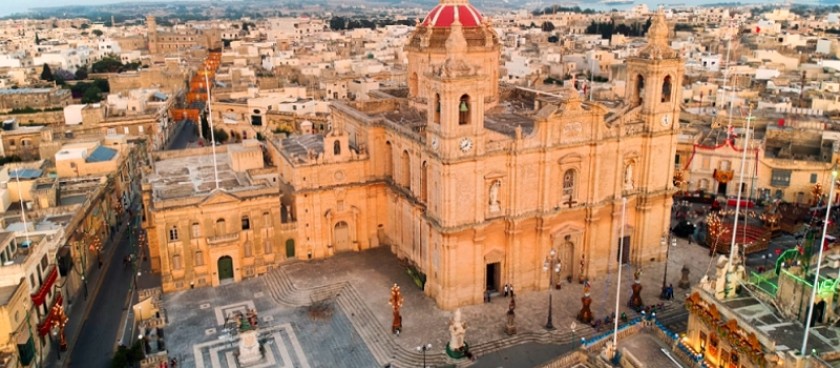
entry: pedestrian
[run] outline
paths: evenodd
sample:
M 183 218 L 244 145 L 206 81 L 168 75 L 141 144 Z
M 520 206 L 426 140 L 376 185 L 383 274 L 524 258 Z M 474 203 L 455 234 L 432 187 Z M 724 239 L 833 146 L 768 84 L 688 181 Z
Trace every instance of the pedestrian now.
M 509 288 L 509 294 L 511 298 L 514 298 L 514 289 L 512 285 L 510 285 Z
M 489 303 L 491 301 L 490 296 L 490 292 L 489 290 L 485 290 L 484 297 L 484 301 L 485 303 Z
M 507 284 L 505 284 L 503 288 L 504 297 L 508 297 L 509 293 L 509 285 Z
M 693 234 L 689 234 L 688 237 L 688 244 L 691 245 L 692 245 L 692 240 L 694 235 Z

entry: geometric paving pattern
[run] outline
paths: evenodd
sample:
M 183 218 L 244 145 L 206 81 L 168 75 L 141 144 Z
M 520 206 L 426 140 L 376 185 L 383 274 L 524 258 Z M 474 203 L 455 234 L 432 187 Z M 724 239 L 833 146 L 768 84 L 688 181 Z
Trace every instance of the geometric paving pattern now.
M 291 324 L 287 324 L 258 329 L 259 340 L 264 350 L 263 359 L 256 363 L 247 367 L 252 368 L 266 368 L 270 367 L 289 368 L 297 367 L 304 368 L 310 368 L 310 365 L 292 328 Z M 196 368 L 206 368 L 209 360 L 209 367 L 216 368 L 241 368 L 236 358 L 239 347 L 239 336 L 230 336 L 226 334 L 215 341 L 204 342 L 193 346 Z
M 216 320 L 218 325 L 225 325 L 227 319 L 238 312 L 242 313 L 242 315 L 247 315 L 247 311 L 250 309 L 255 309 L 253 300 L 250 300 L 242 302 L 221 306 L 215 308 L 215 312 Z

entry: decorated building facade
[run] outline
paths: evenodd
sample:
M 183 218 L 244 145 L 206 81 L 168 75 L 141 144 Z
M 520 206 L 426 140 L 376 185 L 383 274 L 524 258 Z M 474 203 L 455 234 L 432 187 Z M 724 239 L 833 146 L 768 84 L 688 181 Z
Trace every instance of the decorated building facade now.
M 560 264 L 559 279 L 581 280 L 605 273 L 616 264 L 623 216 L 625 241 L 624 261 L 640 267 L 665 256 L 659 239 L 668 232 L 673 190 L 673 165 L 684 63 L 668 45 L 669 28 L 661 12 L 653 18 L 646 47 L 635 57 L 628 59 L 628 87 L 624 105 L 613 108 L 582 100 L 577 91 L 567 90 L 551 93 L 532 89 L 503 87 L 498 84 L 500 42 L 489 20 L 465 0 L 443 0 L 410 35 L 406 50 L 408 54 L 408 90 L 374 92 L 371 100 L 349 103 L 335 102 L 332 107 L 332 130 L 325 135 L 300 135 L 274 141 L 280 153 L 280 175 L 297 220 L 298 248 L 312 258 L 388 245 L 397 256 L 408 260 L 420 274 L 425 293 L 446 309 L 481 302 L 485 290 L 500 290 L 501 285 L 512 284 L 519 290 L 545 289 L 551 281 L 542 266 L 553 249 Z M 622 198 L 627 198 L 626 214 L 622 214 Z

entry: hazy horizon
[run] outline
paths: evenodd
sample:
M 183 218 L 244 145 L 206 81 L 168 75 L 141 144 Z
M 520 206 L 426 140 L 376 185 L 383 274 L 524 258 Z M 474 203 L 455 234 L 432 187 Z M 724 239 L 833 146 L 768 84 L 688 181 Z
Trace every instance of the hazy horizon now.
M 671 6 L 699 5 L 725 3 L 758 4 L 764 3 L 768 5 L 775 3 L 764 0 L 636 0 L 634 4 L 617 5 L 600 3 L 600 0 L 593 1 L 577 0 L 518 0 L 523 5 L 531 5 L 538 3 L 547 6 L 554 4 L 574 4 L 583 8 L 591 8 L 597 10 L 608 10 L 612 8 L 625 9 L 632 7 L 632 5 L 644 3 L 653 9 L 658 5 Z M 26 2 L 15 2 L 0 8 L 0 18 L 17 13 L 23 13 L 33 8 L 54 7 L 73 5 L 94 5 L 124 3 L 153 2 L 184 2 L 205 1 L 209 0 L 177 0 L 173 1 L 159 0 L 30 0 Z M 793 0 L 791 3 L 815 5 L 820 0 Z M 470 0 L 479 7 L 482 3 L 497 1 L 501 2 L 505 0 Z M 220 2 L 246 2 L 249 0 L 214 0 Z
M 8 16 L 17 13 L 22 13 L 34 8 L 55 7 L 73 5 L 94 5 L 133 2 L 164 2 L 164 0 L 30 0 L 26 2 L 12 2 L 0 8 L 0 16 Z M 201 0 L 178 0 L 175 2 L 199 1 Z

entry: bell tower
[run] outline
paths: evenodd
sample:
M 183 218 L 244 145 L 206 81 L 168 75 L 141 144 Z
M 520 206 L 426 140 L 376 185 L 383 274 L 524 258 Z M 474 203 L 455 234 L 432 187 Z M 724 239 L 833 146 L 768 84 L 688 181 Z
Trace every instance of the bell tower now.
M 627 79 L 625 101 L 634 106 L 640 106 L 639 116 L 646 122 L 651 131 L 657 131 L 675 129 L 678 119 L 682 80 L 684 73 L 684 65 L 677 52 L 668 45 L 669 29 L 662 8 L 653 16 L 652 22 L 647 34 L 649 41 L 636 57 L 627 59 Z
M 419 109 L 426 110 L 427 120 L 427 147 L 442 157 L 460 157 L 483 152 L 482 141 L 484 112 L 498 103 L 498 87 L 500 48 L 498 37 L 487 19 L 466 0 L 442 0 L 429 13 L 412 34 L 406 47 L 409 61 L 407 70 L 409 90 L 409 97 Z

